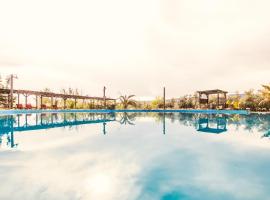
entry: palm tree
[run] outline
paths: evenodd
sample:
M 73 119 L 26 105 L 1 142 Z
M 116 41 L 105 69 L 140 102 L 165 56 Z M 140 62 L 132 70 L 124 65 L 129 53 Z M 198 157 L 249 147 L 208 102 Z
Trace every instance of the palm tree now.
M 127 96 L 128 95 L 123 95 L 119 97 L 119 98 L 121 102 L 122 107 L 123 105 L 123 109 L 127 109 L 129 105 L 130 106 L 136 106 L 136 101 L 132 99 L 135 95 L 131 95 Z
M 61 94 L 67 94 L 68 92 L 68 90 L 64 88 L 63 87 L 60 91 Z

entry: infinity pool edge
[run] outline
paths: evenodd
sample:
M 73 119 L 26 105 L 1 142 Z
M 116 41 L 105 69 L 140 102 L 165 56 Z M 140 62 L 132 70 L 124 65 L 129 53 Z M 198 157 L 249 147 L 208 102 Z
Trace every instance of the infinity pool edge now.
M 184 109 L 176 110 L 96 110 L 82 109 L 58 110 L 42 110 L 38 109 L 40 110 L 0 110 L 0 115 L 8 115 L 21 114 L 50 113 L 82 113 L 86 112 L 91 113 L 109 113 L 128 112 L 151 112 L 170 113 L 178 112 L 181 113 L 194 113 L 213 114 L 243 114 L 245 115 L 250 114 L 250 111 L 246 110 L 193 110 L 195 109 L 189 110 L 182 110 Z

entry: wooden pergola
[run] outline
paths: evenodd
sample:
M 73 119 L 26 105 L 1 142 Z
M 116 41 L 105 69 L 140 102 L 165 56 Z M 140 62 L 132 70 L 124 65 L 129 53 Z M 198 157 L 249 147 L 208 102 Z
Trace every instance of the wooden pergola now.
M 199 96 L 198 100 L 200 109 L 202 106 L 203 105 L 207 105 L 207 108 L 210 108 L 210 104 L 209 99 L 210 95 L 217 95 L 217 100 L 215 105 L 216 106 L 214 107 L 219 109 L 220 107 L 223 108 L 221 109 L 226 108 L 227 94 L 228 92 L 223 90 L 217 89 L 213 89 L 215 90 L 211 90 L 197 91 L 197 92 Z
M 79 95 L 74 95 L 57 93 L 49 92 L 36 91 L 28 90 L 17 90 L 13 89 L 12 94 L 10 89 L 0 89 L 0 94 L 5 94 L 7 95 L 8 103 L 9 108 L 13 108 L 11 101 L 11 97 L 16 94 L 17 96 L 17 104 L 20 104 L 20 97 L 21 95 L 25 97 L 25 104 L 28 104 L 28 97 L 31 96 L 35 96 L 36 102 L 36 109 L 44 107 L 43 106 L 43 98 L 51 98 L 51 108 L 58 107 L 54 103 L 53 104 L 54 100 L 58 98 L 63 99 L 64 103 L 64 109 L 66 109 L 66 100 L 69 99 L 73 99 L 75 102 L 75 109 L 78 100 L 82 100 L 84 104 L 86 100 L 90 100 L 93 104 L 96 100 L 103 108 L 106 108 L 106 102 L 113 101 L 114 105 L 116 103 L 116 99 L 104 97 L 95 97 Z M 38 103 L 39 98 L 40 100 L 40 106 Z

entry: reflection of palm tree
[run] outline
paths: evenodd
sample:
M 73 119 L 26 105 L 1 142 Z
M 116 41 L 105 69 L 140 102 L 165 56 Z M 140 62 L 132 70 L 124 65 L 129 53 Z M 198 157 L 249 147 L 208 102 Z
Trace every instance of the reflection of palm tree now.
M 132 99 L 135 95 L 131 95 L 127 96 L 128 95 L 123 95 L 118 98 L 120 99 L 122 106 L 123 104 L 123 108 L 126 109 L 129 107 L 127 106 L 136 106 L 136 101 Z
M 266 137 L 270 138 L 270 130 L 266 133 L 261 137 Z
M 121 119 L 118 121 L 120 124 L 125 125 L 136 125 L 132 122 L 135 121 L 136 115 L 136 113 L 125 113 L 127 112 L 120 114 Z

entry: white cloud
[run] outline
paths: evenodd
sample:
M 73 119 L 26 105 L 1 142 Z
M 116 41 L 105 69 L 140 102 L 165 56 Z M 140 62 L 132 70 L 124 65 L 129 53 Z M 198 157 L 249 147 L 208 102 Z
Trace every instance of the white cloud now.
M 269 37 L 270 27 L 268 7 L 270 2 L 264 0 L 258 1 L 212 1 L 162 0 L 158 1 L 148 0 L 130 1 L 118 0 L 113 2 L 108 0 L 96 1 L 48 1 L 44 2 L 31 0 L 23 1 L 12 0 L 0 2 L 0 74 L 18 73 L 21 79 L 17 82 L 20 87 L 32 89 L 41 89 L 45 87 L 58 88 L 71 86 L 80 88 L 86 93 L 93 95 L 100 95 L 103 85 L 107 85 L 110 96 L 116 96 L 122 93 L 131 93 L 140 96 L 156 96 L 161 94 L 163 85 L 167 86 L 169 96 L 179 96 L 200 89 L 221 87 L 230 91 L 245 90 L 251 87 L 259 88 L 260 84 L 269 82 L 270 68 L 269 51 Z M 249 76 L 249 84 L 245 81 Z

